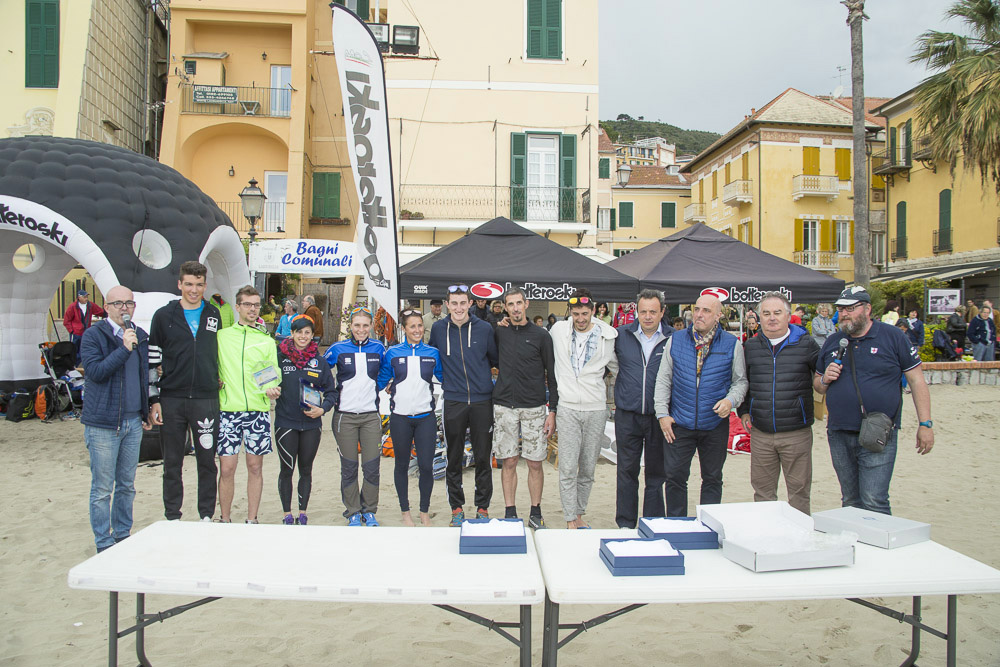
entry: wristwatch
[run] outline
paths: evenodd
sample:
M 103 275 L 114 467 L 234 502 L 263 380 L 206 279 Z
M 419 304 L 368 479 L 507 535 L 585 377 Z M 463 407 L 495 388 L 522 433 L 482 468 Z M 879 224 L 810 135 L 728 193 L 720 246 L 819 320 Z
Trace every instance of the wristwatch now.
M 921 426 L 929 428 L 933 428 L 933 421 L 931 420 L 926 420 L 928 421 L 923 421 L 919 422 L 919 426 Z

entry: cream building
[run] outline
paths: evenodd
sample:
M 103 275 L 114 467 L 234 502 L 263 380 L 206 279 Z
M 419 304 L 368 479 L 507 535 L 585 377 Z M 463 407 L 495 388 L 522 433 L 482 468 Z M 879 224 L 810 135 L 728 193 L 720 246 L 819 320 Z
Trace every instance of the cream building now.
M 888 143 L 886 148 L 873 156 L 874 171 L 888 181 L 887 195 L 889 251 L 886 272 L 876 280 L 899 280 L 937 277 L 965 290 L 965 298 L 981 303 L 984 298 L 996 301 L 1000 293 L 1000 203 L 993 180 L 981 181 L 978 171 L 967 170 L 959 163 L 953 175 L 947 164 L 935 159 L 928 143 L 929 135 L 917 117 L 914 102 L 915 88 L 879 106 L 876 112 L 888 122 Z
M 676 146 L 671 144 L 661 137 L 650 137 L 637 140 L 632 143 L 620 143 L 614 144 L 617 163 L 633 165 L 666 167 L 676 163 Z
M 848 106 L 834 100 L 818 98 L 790 88 L 747 117 L 704 151 L 679 169 L 691 186 L 691 203 L 684 208 L 684 223 L 701 222 L 770 253 L 851 282 L 853 275 L 852 115 Z M 872 235 L 873 261 L 878 267 L 885 260 L 879 251 L 885 247 L 884 196 L 880 179 L 873 180 L 868 194 Z M 883 135 L 877 118 L 867 117 L 870 144 L 880 150 Z
M 680 174 L 677 167 L 634 166 L 627 185 L 622 185 L 616 182 L 613 186 L 613 207 L 611 211 L 612 231 L 610 240 L 601 239 L 598 248 L 617 257 L 636 250 L 689 226 L 682 221 L 683 211 L 691 200 L 691 189 L 684 175 Z

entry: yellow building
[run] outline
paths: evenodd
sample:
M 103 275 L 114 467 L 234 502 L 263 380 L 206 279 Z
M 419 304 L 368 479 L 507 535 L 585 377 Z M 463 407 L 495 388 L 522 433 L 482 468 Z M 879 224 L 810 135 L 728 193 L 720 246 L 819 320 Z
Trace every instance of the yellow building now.
M 691 203 L 684 208 L 684 223 L 701 222 L 774 255 L 849 281 L 853 279 L 852 117 L 849 102 L 818 98 L 790 88 L 747 117 L 679 170 L 691 186 Z M 873 261 L 877 266 L 883 259 L 877 252 L 884 247 L 884 184 L 875 179 L 869 192 Z M 876 118 L 869 116 L 866 122 L 871 145 L 881 148 L 881 129 Z
M 346 5 L 368 18 L 377 33 L 389 36 L 384 51 L 401 265 L 446 244 L 496 216 L 506 216 L 561 243 L 595 252 L 596 224 L 591 194 L 598 179 L 598 101 L 597 0 L 579 0 L 570 7 L 561 0 L 527 0 L 522 3 L 475 3 L 475 11 L 455 12 L 451 5 L 433 0 L 347 0 Z M 240 211 L 238 194 L 252 176 L 260 182 L 268 198 L 265 213 L 257 228 L 262 238 L 296 237 L 353 240 L 358 207 L 348 154 L 327 0 L 289 0 L 283 3 L 239 0 L 172 0 L 173 33 L 162 160 L 188 176 L 221 205 L 244 236 L 248 230 Z M 347 280 L 344 299 L 354 299 L 356 280 Z M 489 30 L 470 29 L 469 17 Z
M 600 239 L 598 248 L 617 257 L 636 250 L 689 226 L 682 221 L 682 213 L 691 200 L 691 189 L 684 176 L 678 173 L 678 167 L 634 166 L 627 185 L 615 183 L 613 187 L 613 208 L 610 212 L 612 232 L 610 239 Z
M 665 167 L 676 163 L 676 146 L 671 144 L 661 137 L 650 137 L 637 140 L 632 143 L 620 143 L 614 144 L 617 164 L 622 164 Z
M 982 182 L 978 171 L 966 170 L 959 164 L 953 175 L 948 165 L 934 158 L 928 143 L 929 135 L 916 116 L 914 88 L 882 105 L 875 111 L 888 121 L 888 143 L 886 148 L 873 156 L 874 172 L 884 176 L 888 183 L 887 199 L 890 248 L 888 266 L 878 280 L 899 280 L 923 278 L 938 278 L 950 281 L 953 287 L 964 287 L 966 297 L 979 303 L 984 299 L 996 300 L 1000 294 L 1000 204 L 992 178 Z

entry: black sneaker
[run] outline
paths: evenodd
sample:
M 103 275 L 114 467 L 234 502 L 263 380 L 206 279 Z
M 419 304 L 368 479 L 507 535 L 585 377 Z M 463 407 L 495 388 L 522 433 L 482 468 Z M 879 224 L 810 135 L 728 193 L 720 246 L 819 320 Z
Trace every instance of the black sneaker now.
M 530 515 L 528 520 L 528 524 L 530 528 L 537 529 L 543 529 L 547 528 L 544 521 L 543 517 L 540 515 Z

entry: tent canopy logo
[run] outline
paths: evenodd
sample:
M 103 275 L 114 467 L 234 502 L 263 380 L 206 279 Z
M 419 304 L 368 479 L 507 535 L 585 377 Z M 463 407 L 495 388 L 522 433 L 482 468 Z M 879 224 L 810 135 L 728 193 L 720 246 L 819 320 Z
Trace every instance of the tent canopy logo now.
M 479 299 L 494 299 L 500 297 L 505 291 L 504 287 L 494 282 L 480 282 L 471 286 L 470 293 L 475 297 Z
M 722 302 L 728 300 L 730 295 L 729 291 L 724 288 L 718 287 L 710 287 L 702 290 L 700 294 L 702 296 L 713 296 L 717 298 Z

